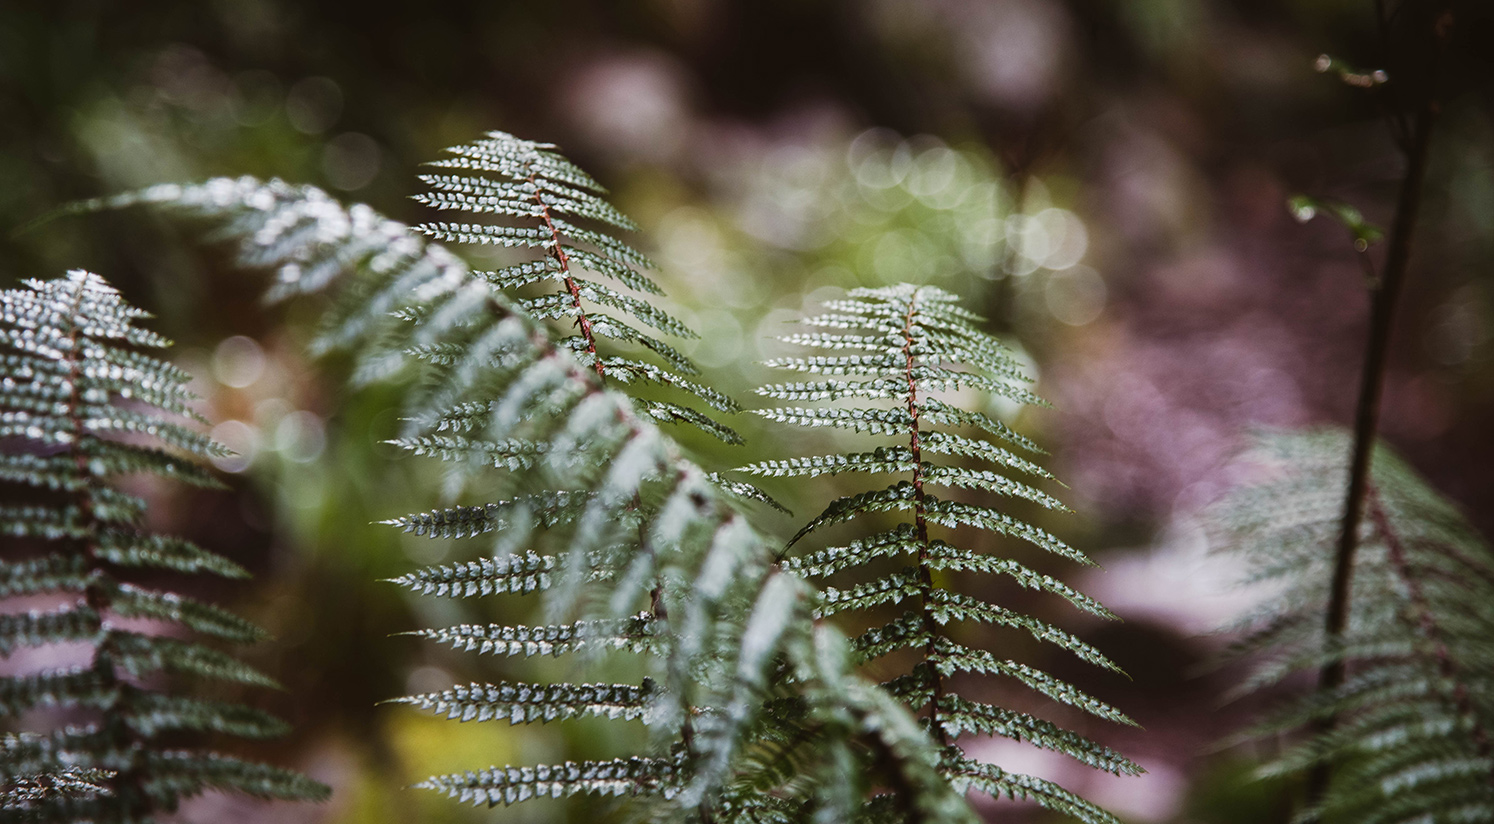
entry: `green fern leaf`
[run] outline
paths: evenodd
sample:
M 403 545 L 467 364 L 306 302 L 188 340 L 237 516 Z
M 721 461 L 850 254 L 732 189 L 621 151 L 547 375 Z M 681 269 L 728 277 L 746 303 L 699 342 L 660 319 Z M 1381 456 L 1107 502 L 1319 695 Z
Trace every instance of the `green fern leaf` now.
M 480 806 L 510 805 L 538 797 L 563 798 L 583 793 L 616 796 L 650 794 L 670 795 L 677 791 L 681 763 L 678 759 L 633 757 L 604 761 L 568 762 L 551 766 L 491 768 L 454 775 L 432 777 L 414 786 L 442 793 L 458 801 Z
M 975 789 L 992 796 L 1033 801 L 1045 808 L 1060 813 L 1087 824 L 1121 824 L 1114 815 L 1047 780 L 1003 771 L 998 767 L 951 754 L 941 765 L 941 770 L 961 788 Z
M 632 652 L 657 651 L 660 643 L 656 619 L 647 612 L 627 619 L 601 619 L 554 625 L 532 626 L 492 624 L 486 625 L 461 625 L 448 628 L 419 630 L 407 633 L 445 644 L 462 651 L 528 657 L 539 655 L 557 656 L 584 649 L 622 649 Z
M 151 777 L 145 784 L 145 791 L 156 799 L 165 800 L 192 796 L 209 789 L 233 791 L 264 799 L 307 800 L 314 801 L 326 800 L 331 794 L 328 788 L 296 772 L 264 764 L 216 754 L 185 751 L 168 751 L 149 754 L 147 762 Z
M 557 560 L 552 556 L 541 556 L 529 553 L 424 569 L 390 580 L 424 595 L 440 597 L 466 597 L 483 596 L 498 593 L 527 593 L 548 589 L 552 582 L 551 574 L 557 570 Z

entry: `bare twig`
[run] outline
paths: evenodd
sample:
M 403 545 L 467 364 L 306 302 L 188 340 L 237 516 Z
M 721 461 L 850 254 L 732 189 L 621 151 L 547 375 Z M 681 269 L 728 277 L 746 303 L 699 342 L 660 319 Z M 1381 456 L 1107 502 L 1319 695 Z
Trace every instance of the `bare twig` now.
M 1408 164 L 1401 185 L 1382 275 L 1372 282 L 1371 316 L 1355 414 L 1354 438 L 1347 498 L 1336 550 L 1330 598 L 1325 625 L 1325 643 L 1331 652 L 1342 636 L 1349 614 L 1351 580 L 1360 524 L 1364 514 L 1373 447 L 1378 427 L 1385 368 L 1395 311 L 1407 270 L 1425 181 L 1432 133 L 1438 109 L 1434 88 L 1429 81 L 1415 113 L 1409 144 L 1405 148 Z M 1342 655 L 1332 654 L 1320 672 L 1319 689 L 1327 693 L 1338 689 L 1345 682 L 1346 668 Z M 1321 802 L 1331 778 L 1331 766 L 1320 762 L 1308 777 L 1307 804 L 1311 809 Z M 1317 733 L 1331 731 L 1337 719 L 1330 717 L 1320 720 Z M 1438 21 L 1437 41 L 1446 38 L 1445 16 Z M 1431 60 L 1437 60 L 1440 43 L 1431 44 Z

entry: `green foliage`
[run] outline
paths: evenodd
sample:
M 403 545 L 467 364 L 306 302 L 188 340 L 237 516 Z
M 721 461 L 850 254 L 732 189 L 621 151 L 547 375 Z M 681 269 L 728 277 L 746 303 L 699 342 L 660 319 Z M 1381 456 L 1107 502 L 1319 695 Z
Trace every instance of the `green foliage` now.
M 1383 229 L 1367 221 L 1361 211 L 1353 206 L 1343 202 L 1324 198 L 1317 198 L 1305 195 L 1296 195 L 1288 199 L 1287 206 L 1292 215 L 1300 222 L 1307 222 L 1322 213 L 1344 226 L 1349 232 L 1353 240 L 1356 250 L 1362 252 L 1384 239 L 1385 233 Z
M 1488 642 L 1494 629 L 1494 554 L 1461 514 L 1383 444 L 1376 449 L 1359 545 L 1353 560 L 1348 620 L 1343 635 L 1329 644 L 1324 624 L 1348 470 L 1348 434 L 1328 430 L 1262 437 L 1252 457 L 1270 470 L 1269 477 L 1228 494 L 1212 511 L 1219 541 L 1251 563 L 1251 581 L 1269 590 L 1267 601 L 1248 621 L 1236 651 L 1254 660 L 1254 672 L 1241 691 L 1274 687 L 1335 660 L 1344 662 L 1349 674 L 1340 688 L 1303 695 L 1280 708 L 1252 734 L 1268 737 L 1302 729 L 1306 734 L 1262 769 L 1265 775 L 1291 775 L 1324 766 L 1333 777 L 1319 806 L 1302 811 L 1300 818 L 1375 824 L 1416 821 L 1485 821 L 1494 818 L 1494 764 L 1487 732 L 1494 721 L 1494 651 Z
M 992 735 L 1027 741 L 1115 774 L 1139 774 L 1136 764 L 1080 735 L 1027 714 L 960 697 L 951 690 L 950 677 L 964 672 L 1007 676 L 1049 698 L 1114 722 L 1131 723 L 1121 712 L 1042 671 L 960 643 L 950 625 L 961 623 L 1007 627 L 1060 647 L 1099 667 L 1117 669 L 1107 658 L 1077 637 L 1039 620 L 943 587 L 938 573 L 953 571 L 1005 574 L 1027 586 L 1052 592 L 1093 614 L 1111 618 L 1103 606 L 1013 561 L 962 550 L 932 536 L 931 527 L 971 527 L 1016 538 L 1068 559 L 1088 563 L 1084 556 L 1053 536 L 988 505 L 936 497 L 929 488 L 973 490 L 984 495 L 1023 499 L 1052 510 L 1064 506 L 1036 487 L 991 470 L 931 463 L 926 453 L 978 456 L 997 466 L 1044 478 L 1047 474 L 1008 449 L 1034 450 L 1036 446 L 1001 422 L 930 397 L 930 392 L 969 387 L 1026 403 L 1041 402 L 1022 386 L 1020 368 L 1008 351 L 973 325 L 980 319 L 960 308 L 955 297 L 934 287 L 899 286 L 852 291 L 850 299 L 828 303 L 828 313 L 806 320 L 809 326 L 838 331 L 789 335 L 782 340 L 839 354 L 776 359 L 770 365 L 829 378 L 764 386 L 758 393 L 785 401 L 891 400 L 891 406 L 786 407 L 758 410 L 765 417 L 808 427 L 826 426 L 903 439 L 907 446 L 878 446 L 874 451 L 764 461 L 744 468 L 758 475 L 807 477 L 854 472 L 901 476 L 893 485 L 839 498 L 799 531 L 789 545 L 836 524 L 868 521 L 878 513 L 906 514 L 907 521 L 851 542 L 783 560 L 782 568 L 818 579 L 858 571 L 861 581 L 846 588 L 826 586 L 817 602 L 820 617 L 905 603 L 913 607 L 888 623 L 865 630 L 850 643 L 858 663 L 908 651 L 915 655 L 911 670 L 884 683 L 883 688 L 923 715 L 925 726 L 944 749 L 937 773 L 957 788 L 1030 800 L 1085 822 L 1115 822 L 1112 815 L 1048 781 L 1010 773 L 966 757 L 953 742 L 963 734 Z M 934 426 L 975 429 L 1003 443 L 971 439 Z M 905 803 L 888 794 L 872 800 L 873 809 Z M 887 559 L 901 559 L 906 566 L 889 572 Z
M 120 570 L 137 568 L 243 576 L 237 565 L 185 541 L 146 534 L 139 527 L 147 502 L 114 486 L 119 475 L 152 475 L 210 488 L 217 482 L 193 459 L 226 454 L 222 447 L 173 418 L 193 418 L 185 373 L 143 351 L 168 346 L 168 341 L 134 324 L 147 313 L 129 306 L 98 276 L 77 270 L 62 278 L 0 293 L 0 445 L 0 482 L 5 483 L 7 503 L 0 505 L 0 531 L 7 539 L 7 557 L 0 565 L 0 596 L 49 596 L 56 606 L 0 615 L 0 657 L 24 648 L 64 642 L 88 644 L 92 651 L 88 665 L 0 678 L 0 715 L 16 719 L 36 708 L 76 709 L 97 720 L 43 734 L 8 735 L 0 749 L 0 772 L 6 808 L 34 821 L 91 820 L 141 821 L 176 808 L 180 800 L 208 789 L 231 790 L 265 798 L 322 799 L 328 789 L 294 772 L 180 747 L 185 735 L 221 733 L 254 738 L 283 734 L 285 725 L 255 709 L 157 693 L 161 673 L 270 686 L 274 680 L 226 654 L 193 641 L 135 631 L 119 619 L 142 619 L 232 643 L 249 643 L 264 636 L 256 626 L 219 608 L 178 594 L 136 586 L 118 578 Z
M 582 794 L 646 797 L 642 812 L 668 820 L 762 820 L 780 806 L 775 795 L 739 791 L 743 781 L 756 780 L 763 731 L 806 721 L 812 730 L 797 751 L 812 762 L 845 767 L 850 751 L 875 751 L 926 821 L 974 821 L 964 801 L 935 771 L 941 752 L 894 701 L 851 672 L 845 642 L 815 623 L 810 588 L 774 567 L 771 549 L 737 508 L 746 485 L 725 482 L 695 466 L 657 425 L 656 406 L 611 389 L 602 381 L 634 372 L 611 372 L 606 354 L 593 358 L 585 334 L 555 343 L 540 319 L 437 244 L 361 205 L 344 209 L 317 189 L 243 179 L 149 189 L 105 204 L 148 203 L 209 220 L 219 238 L 237 243 L 242 264 L 274 270 L 273 298 L 335 286 L 343 299 L 317 345 L 355 347 L 360 380 L 398 373 L 411 361 L 425 364 L 423 388 L 411 392 L 403 443 L 413 451 L 435 454 L 500 497 L 477 505 L 449 506 L 389 522 L 430 538 L 493 536 L 490 556 L 416 571 L 395 581 L 419 593 L 447 597 L 540 593 L 547 619 L 534 626 L 458 626 L 419 634 L 501 655 L 570 654 L 582 668 L 598 650 L 641 651 L 650 679 L 637 684 L 478 684 L 403 700 L 443 714 L 523 723 L 597 714 L 636 718 L 655 732 L 646 752 L 621 759 L 536 766 L 505 766 L 427 779 L 418 786 L 487 806 Z M 586 261 L 629 286 L 620 264 L 639 262 L 597 233 L 563 230 L 593 252 L 526 230 L 431 224 L 429 234 L 542 248 L 554 257 L 496 277 L 512 284 L 567 261 Z M 588 180 L 546 148 L 524 143 L 510 153 L 496 136 L 479 151 L 458 150 L 460 169 L 485 164 L 514 186 L 521 162 L 550 181 L 545 198 L 561 187 L 568 209 Z M 792 820 L 844 807 L 845 775 L 831 770 L 797 795 Z M 513 198 L 485 195 L 484 208 L 518 211 Z M 560 317 L 592 320 L 585 302 Z M 612 215 L 588 200 L 582 218 Z M 787 702 L 780 713 L 762 699 L 771 693 Z M 660 348 L 648 347 L 677 370 L 681 365 Z

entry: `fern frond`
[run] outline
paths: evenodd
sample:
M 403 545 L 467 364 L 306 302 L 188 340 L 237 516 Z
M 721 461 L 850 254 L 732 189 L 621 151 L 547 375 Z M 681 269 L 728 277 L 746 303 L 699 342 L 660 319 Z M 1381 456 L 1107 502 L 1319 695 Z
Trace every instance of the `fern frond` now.
M 991 507 L 942 499 L 922 492 L 921 486 L 907 481 L 900 481 L 894 486 L 844 497 L 831 502 L 822 513 L 803 527 L 790 542 L 790 546 L 816 530 L 855 520 L 862 515 L 895 512 L 913 512 L 926 522 L 949 527 L 969 526 L 1018 538 L 1052 553 L 1081 564 L 1092 565 L 1092 561 L 1054 536 Z
M 143 735 L 154 735 L 159 732 L 184 730 L 219 733 L 247 738 L 272 738 L 287 734 L 291 729 L 285 722 L 267 713 L 240 705 L 150 693 L 138 695 L 132 709 L 125 719 L 126 723 Z
M 873 452 L 809 456 L 766 461 L 742 467 L 740 471 L 771 477 L 813 477 L 851 472 L 880 473 L 911 473 L 914 469 L 911 450 L 904 447 L 882 447 Z M 979 490 L 1028 499 L 1049 509 L 1067 511 L 1061 501 L 1027 484 L 1015 481 L 993 472 L 956 466 L 943 466 L 924 462 L 918 468 L 926 484 Z
M 207 790 L 232 791 L 263 799 L 323 798 L 328 794 L 325 787 L 299 773 L 274 766 L 209 752 L 169 751 L 149 754 L 146 761 L 151 776 L 145 784 L 145 793 L 161 802 L 189 797 Z
M 0 459 L 0 483 L 23 489 L 25 503 L 0 505 L 0 532 L 37 541 L 39 554 L 0 562 L 0 598 L 53 592 L 75 595 L 76 602 L 55 609 L 0 614 L 0 657 L 22 647 L 75 641 L 93 647 L 88 667 L 46 670 L 0 678 L 0 716 L 15 717 L 37 707 L 82 707 L 99 711 L 102 725 L 7 738 L 0 755 L 7 809 L 23 810 L 27 821 L 136 820 L 175 809 L 180 799 L 209 786 L 286 799 L 324 799 L 328 789 L 294 773 L 206 753 L 183 755 L 165 745 L 185 731 L 257 737 L 284 734 L 284 724 L 254 709 L 162 695 L 131 683 L 160 672 L 275 687 L 272 679 L 225 653 L 185 640 L 117 629 L 115 618 L 172 622 L 188 632 L 234 643 L 250 643 L 265 637 L 257 626 L 209 603 L 119 580 L 114 568 L 146 567 L 244 577 L 240 567 L 186 541 L 139 531 L 146 503 L 110 485 L 120 475 L 147 474 L 209 488 L 219 484 L 191 458 L 227 454 L 219 444 L 166 416 L 195 419 L 185 373 L 141 351 L 167 346 L 170 342 L 133 324 L 146 313 L 129 306 L 100 278 L 80 270 L 54 281 L 27 281 L 23 289 L 0 292 L 0 353 L 7 370 L 0 382 L 0 427 L 7 451 Z
M 1465 518 L 1386 446 L 1377 444 L 1372 460 L 1365 528 L 1353 560 L 1348 619 L 1343 635 L 1328 639 L 1323 627 L 1350 452 L 1347 432 L 1325 431 L 1263 435 L 1248 458 L 1271 472 L 1265 480 L 1229 493 L 1208 513 L 1216 542 L 1242 554 L 1251 564 L 1251 580 L 1272 586 L 1273 594 L 1248 620 L 1246 636 L 1233 652 L 1255 663 L 1245 689 L 1278 683 L 1302 670 L 1317 670 L 1330 661 L 1344 662 L 1350 674 L 1338 688 L 1305 695 L 1283 706 L 1252 734 L 1274 735 L 1307 728 L 1302 740 L 1261 769 L 1265 775 L 1286 775 L 1316 769 L 1329 769 L 1332 778 L 1318 807 L 1303 813 L 1357 821 L 1478 820 L 1494 816 L 1494 762 L 1488 731 L 1494 720 L 1488 698 L 1494 688 L 1494 554 Z
M 979 762 L 951 753 L 941 765 L 941 772 L 949 777 L 958 787 L 978 790 L 994 797 L 1033 801 L 1043 807 L 1088 824 L 1121 824 L 1114 815 L 1052 782 L 1034 777 L 1006 772 L 995 765 Z
M 491 595 L 497 593 L 528 593 L 548 589 L 552 583 L 552 573 L 558 570 L 558 560 L 554 557 L 527 553 L 444 566 L 424 568 L 389 581 L 413 590 L 420 594 L 441 597 L 470 597 Z
M 223 609 L 188 597 L 166 592 L 153 591 L 121 583 L 109 594 L 112 609 L 121 616 L 173 622 L 197 633 L 243 644 L 258 642 L 267 638 L 267 633 L 258 626 Z
M 971 388 L 1030 404 L 1042 401 L 1019 384 L 1025 380 L 1013 354 L 972 326 L 977 317 L 959 308 L 955 297 L 930 286 L 856 290 L 806 323 L 845 332 L 793 334 L 782 340 L 836 354 L 778 358 L 767 364 L 827 379 L 766 385 L 758 394 L 787 401 L 882 401 L 882 405 L 794 406 L 754 410 L 770 420 L 810 427 L 831 427 L 905 439 L 906 445 L 880 445 L 872 451 L 763 461 L 743 468 L 756 475 L 798 477 L 860 473 L 902 476 L 890 485 L 853 493 L 832 501 L 788 542 L 789 548 L 828 527 L 861 521 L 867 516 L 904 515 L 908 522 L 845 544 L 782 560 L 783 569 L 823 579 L 886 560 L 904 559 L 907 565 L 845 587 L 825 586 L 816 602 L 816 614 L 827 617 L 892 605 L 912 605 L 898 619 L 864 630 L 851 645 L 860 660 L 867 661 L 900 652 L 918 655 L 911 671 L 884 684 L 888 691 L 925 716 L 927 726 L 941 746 L 965 732 L 1032 742 L 1110 773 L 1137 774 L 1141 768 L 1108 749 L 1032 716 L 963 699 L 949 691 L 948 680 L 960 672 L 1010 678 L 1043 697 L 1118 724 L 1134 723 L 1115 708 L 1038 669 L 952 640 L 949 625 L 955 622 L 1013 628 L 1107 670 L 1119 669 L 1095 647 L 1045 621 L 935 585 L 935 571 L 970 571 L 1011 576 L 1023 586 L 1054 592 L 1088 613 L 1113 618 L 1102 605 L 1049 577 L 1039 575 L 1013 561 L 957 548 L 930 535 L 933 528 L 971 528 L 1020 540 L 1079 564 L 1090 559 L 1051 534 L 990 505 L 936 497 L 927 490 L 936 486 L 1029 501 L 1050 510 L 1068 511 L 1058 499 L 1030 484 L 1007 477 L 1010 471 L 1051 479 L 1044 469 L 987 438 L 1030 452 L 1040 452 L 1036 444 L 996 419 L 952 405 L 930 394 Z M 1114 822 L 1111 815 L 1054 784 L 969 760 L 951 748 L 938 758 L 937 774 L 953 787 L 1024 799 L 1085 822 Z M 869 820 L 905 820 L 896 792 L 872 798 L 858 814 Z M 980 459 L 994 468 L 941 464 L 924 459 L 933 453 Z M 981 433 L 976 438 L 950 429 Z
M 240 566 L 221 556 L 201 548 L 186 540 L 169 536 L 145 534 L 125 529 L 105 529 L 98 537 L 94 551 L 99 558 L 113 564 L 126 567 L 147 567 L 189 574 L 208 573 L 235 579 L 247 578 L 250 574 Z
M 0 810 L 4 810 L 8 820 L 49 820 L 48 812 L 59 807 L 103 802 L 109 800 L 113 793 L 111 782 L 118 775 L 116 770 L 66 763 L 53 758 L 31 755 L 45 751 L 46 739 L 32 734 L 7 734 L 0 738 Z
M 1029 743 L 1048 750 L 1064 754 L 1094 768 L 1120 775 L 1139 775 L 1142 771 L 1138 766 L 1120 754 L 1078 734 L 1036 717 L 990 704 L 967 700 L 955 695 L 944 695 L 939 698 L 939 712 L 945 732 L 953 739 L 967 733 L 989 736 L 998 736 Z
M 572 523 L 582 512 L 586 499 L 584 495 L 561 491 L 521 496 L 479 506 L 457 507 L 409 515 L 384 522 L 388 525 L 400 527 L 403 531 L 434 538 L 472 537 L 497 530 L 512 529 L 522 522 L 533 522 L 546 528 Z M 544 446 L 534 444 L 534 454 L 539 455 Z

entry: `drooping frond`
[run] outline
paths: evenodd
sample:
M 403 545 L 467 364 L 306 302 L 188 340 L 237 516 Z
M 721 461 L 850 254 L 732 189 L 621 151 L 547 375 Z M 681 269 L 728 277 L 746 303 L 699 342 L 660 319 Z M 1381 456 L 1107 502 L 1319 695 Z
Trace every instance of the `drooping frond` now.
M 465 625 L 419 633 L 441 643 L 506 655 L 632 652 L 644 653 L 650 680 L 631 684 L 474 684 L 408 700 L 442 714 L 512 721 L 614 713 L 647 722 L 655 738 L 649 750 L 627 758 L 536 767 L 505 766 L 430 779 L 420 786 L 488 806 L 579 793 L 634 796 L 662 805 L 669 820 L 732 821 L 735 783 L 754 752 L 754 730 L 787 722 L 762 702 L 772 690 L 784 691 L 794 713 L 835 731 L 808 738 L 809 759 L 829 748 L 839 764 L 853 748 L 875 748 L 888 774 L 908 774 L 911 801 L 940 813 L 939 821 L 973 821 L 963 800 L 932 770 L 940 752 L 897 703 L 857 676 L 818 661 L 813 600 L 805 583 L 773 567 L 773 552 L 735 505 L 748 486 L 728 483 L 692 464 L 657 424 L 661 407 L 644 405 L 615 389 L 623 374 L 666 385 L 680 378 L 642 361 L 592 358 L 574 339 L 553 341 L 541 320 L 426 238 L 363 207 L 344 209 L 316 190 L 242 180 L 153 189 L 115 202 L 147 202 L 212 220 L 219 237 L 238 243 L 243 262 L 275 269 L 280 292 L 338 285 L 346 299 L 325 340 L 357 345 L 367 365 L 412 358 L 427 364 L 430 390 L 416 397 L 405 437 L 460 436 L 466 443 L 419 441 L 421 449 L 464 462 L 479 443 L 483 473 L 508 495 L 483 505 L 442 508 L 391 520 L 392 525 L 426 537 L 484 537 L 492 555 L 412 572 L 396 581 L 418 593 L 461 598 L 497 594 L 540 594 L 546 620 L 525 626 Z M 628 255 L 591 235 L 563 232 L 598 251 L 566 248 L 566 255 L 635 289 L 640 282 Z M 453 168 L 508 174 L 533 158 L 485 150 L 481 158 L 461 156 Z M 534 233 L 449 227 L 442 232 L 463 238 L 490 237 L 523 245 L 542 242 Z M 802 803 L 808 812 L 840 804 L 842 786 L 826 780 Z M 569 186 L 587 185 L 574 169 L 563 167 L 545 149 L 538 168 Z M 507 456 L 524 443 L 523 460 L 489 460 L 499 444 Z M 781 679 L 784 659 L 802 677 Z M 391 313 L 394 325 L 372 323 Z
M 863 452 L 809 456 L 759 462 L 744 469 L 762 476 L 805 477 L 851 473 L 892 475 L 894 483 L 834 500 L 794 536 L 789 546 L 841 523 L 865 523 L 878 514 L 900 515 L 907 520 L 891 529 L 875 528 L 866 537 L 783 560 L 782 567 L 818 579 L 860 570 L 860 582 L 848 587 L 825 586 L 818 599 L 818 614 L 824 617 L 888 606 L 906 606 L 900 618 L 864 630 L 850 645 L 862 663 L 905 650 L 918 655 L 910 671 L 882 685 L 916 711 L 945 750 L 935 769 L 957 789 L 1028 800 L 1086 822 L 1114 822 L 1113 816 L 1054 784 L 967 759 L 952 742 L 963 734 L 994 735 L 1029 742 L 1108 772 L 1138 774 L 1136 764 L 1076 733 L 1030 715 L 960 697 L 951 691 L 949 677 L 958 673 L 990 674 L 1015 681 L 1050 699 L 1117 723 L 1131 723 L 1122 713 L 1073 686 L 1032 667 L 958 642 L 950 628 L 959 624 L 1007 627 L 1061 648 L 1100 668 L 1117 669 L 1101 652 L 1060 628 L 985 600 L 943 588 L 936 572 L 954 570 L 1010 576 L 1025 586 L 1054 592 L 1088 613 L 1110 616 L 1101 605 L 1051 578 L 1033 572 L 1017 562 L 960 549 L 933 536 L 936 528 L 972 527 L 1019 540 L 1074 562 L 1090 561 L 1056 537 L 1005 513 L 998 502 L 1016 497 L 1052 510 L 1066 509 L 1029 479 L 1050 476 L 1009 449 L 1036 450 L 1035 445 L 1000 421 L 950 405 L 930 393 L 966 386 L 1026 403 L 1036 402 L 1009 351 L 973 326 L 977 318 L 959 307 L 954 296 L 930 286 L 854 290 L 849 299 L 829 302 L 827 313 L 806 320 L 809 326 L 849 331 L 790 335 L 783 340 L 833 354 L 775 359 L 769 365 L 827 378 L 762 386 L 761 395 L 788 401 L 861 401 L 856 405 L 779 407 L 757 411 L 766 418 L 807 427 L 829 426 L 902 441 Z M 928 454 L 954 454 L 982 460 L 992 468 L 933 463 Z M 951 432 L 954 428 L 979 431 L 1005 445 Z M 890 810 L 900 803 L 893 792 L 872 802 Z M 993 502 L 988 504 L 957 499 L 967 490 Z M 901 559 L 907 566 L 890 572 L 887 562 Z M 935 496 L 933 488 L 951 489 L 950 497 Z
M 1461 513 L 1382 443 L 1374 450 L 1364 523 L 1351 571 L 1348 621 L 1344 633 L 1330 643 L 1325 623 L 1348 472 L 1349 435 L 1336 430 L 1262 436 L 1250 459 L 1271 472 L 1266 480 L 1232 491 L 1212 508 L 1210 520 L 1218 542 L 1249 560 L 1251 581 L 1267 590 L 1263 606 L 1249 618 L 1237 652 L 1254 660 L 1254 673 L 1241 690 L 1259 689 L 1336 660 L 1344 663 L 1348 676 L 1338 688 L 1309 694 L 1286 704 L 1255 732 L 1264 736 L 1305 729 L 1301 741 L 1265 766 L 1263 773 L 1277 775 L 1327 768 L 1332 778 L 1318 808 L 1303 811 L 1302 816 L 1377 824 L 1397 822 L 1494 820 L 1494 755 L 1489 738 L 1494 711 L 1494 554 Z
M 163 695 L 147 687 L 159 672 L 273 687 L 274 680 L 218 650 L 175 636 L 196 634 L 236 644 L 261 640 L 260 628 L 218 607 L 177 594 L 138 586 L 118 578 L 121 569 L 142 567 L 240 577 L 239 567 L 186 541 L 144 533 L 139 527 L 146 503 L 114 485 L 119 476 L 146 473 L 211 488 L 217 482 L 192 459 L 227 453 L 179 419 L 194 419 L 186 374 L 146 353 L 169 343 L 134 323 L 144 316 L 96 275 L 74 270 L 67 277 L 0 293 L 0 448 L 0 482 L 8 502 L 0 506 L 0 533 L 6 537 L 7 557 L 0 564 L 0 597 L 51 596 L 52 607 L 0 614 L 0 657 L 24 648 L 66 642 L 91 644 L 92 658 L 85 668 L 44 670 L 0 678 L 0 715 L 13 718 L 36 707 L 94 709 L 100 720 L 46 734 L 8 735 L 0 749 L 0 789 L 7 810 L 22 810 L 29 821 L 136 820 L 175 809 L 180 799 L 210 788 L 236 790 L 265 798 L 324 799 L 328 789 L 290 771 L 180 747 L 184 733 L 217 733 L 253 737 L 284 733 L 283 723 L 249 708 Z M 134 632 L 118 619 L 143 619 L 172 626 L 169 636 Z

